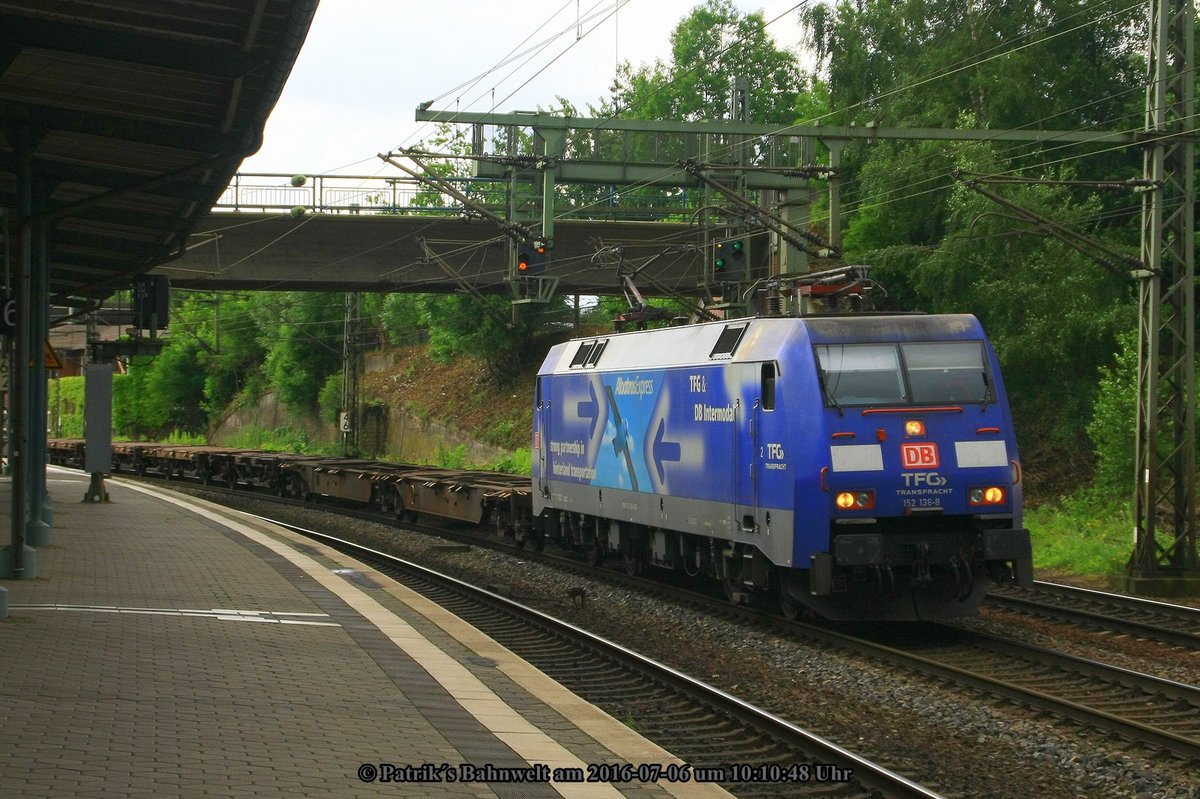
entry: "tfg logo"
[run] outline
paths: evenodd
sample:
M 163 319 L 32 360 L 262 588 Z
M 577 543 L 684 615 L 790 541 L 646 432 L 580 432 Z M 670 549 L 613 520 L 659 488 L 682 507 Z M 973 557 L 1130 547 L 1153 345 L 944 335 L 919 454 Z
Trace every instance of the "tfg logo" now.
M 926 469 L 930 470 L 939 468 L 940 462 L 936 443 L 928 442 L 901 444 L 902 468 L 907 469 Z

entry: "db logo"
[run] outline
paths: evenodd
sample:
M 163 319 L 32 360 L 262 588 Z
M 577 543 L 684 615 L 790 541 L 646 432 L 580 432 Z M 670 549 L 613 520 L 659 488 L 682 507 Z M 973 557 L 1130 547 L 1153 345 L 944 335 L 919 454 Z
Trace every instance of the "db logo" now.
M 936 469 L 941 466 L 936 443 L 903 443 L 901 447 L 902 465 L 904 469 Z

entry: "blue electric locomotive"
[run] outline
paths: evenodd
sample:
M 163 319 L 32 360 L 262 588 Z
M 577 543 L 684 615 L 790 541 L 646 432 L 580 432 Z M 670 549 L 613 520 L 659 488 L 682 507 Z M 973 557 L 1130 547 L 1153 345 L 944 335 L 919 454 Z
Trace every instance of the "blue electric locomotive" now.
M 789 616 L 806 609 L 832 619 L 929 619 L 971 614 L 982 600 L 989 580 L 1029 582 L 1032 574 L 1029 534 L 1021 525 L 1020 463 L 997 360 L 977 320 L 968 314 L 744 319 L 580 339 L 552 348 L 537 377 L 533 434 L 533 509 L 548 536 L 602 559 L 619 554 L 630 571 L 649 565 L 714 577 L 736 602 L 769 593 Z

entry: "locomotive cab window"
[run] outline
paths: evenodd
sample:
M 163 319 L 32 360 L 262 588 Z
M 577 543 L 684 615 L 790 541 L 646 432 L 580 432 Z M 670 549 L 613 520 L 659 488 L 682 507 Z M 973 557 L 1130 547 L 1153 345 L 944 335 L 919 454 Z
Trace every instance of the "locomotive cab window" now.
M 955 341 L 947 342 L 907 343 L 900 346 L 912 394 L 912 401 L 918 403 L 981 403 L 991 401 L 989 380 L 981 341 Z
M 764 411 L 771 411 L 775 410 L 776 404 L 776 367 L 774 363 L 764 363 L 761 367 L 761 406 Z
M 819 345 L 815 348 L 825 396 L 827 404 L 834 406 L 902 403 L 907 401 L 897 349 L 894 344 Z
M 832 407 L 885 404 L 989 403 L 994 401 L 983 345 L 981 341 L 944 341 L 874 344 L 819 345 L 815 348 L 826 404 Z

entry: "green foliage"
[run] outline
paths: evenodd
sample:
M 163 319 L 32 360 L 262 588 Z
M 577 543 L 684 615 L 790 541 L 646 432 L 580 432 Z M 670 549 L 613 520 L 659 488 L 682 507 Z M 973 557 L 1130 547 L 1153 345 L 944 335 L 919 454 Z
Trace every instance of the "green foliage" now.
M 201 358 L 205 371 L 203 407 L 210 419 L 219 417 L 229 405 L 237 400 L 254 402 L 265 389 L 268 380 L 261 370 L 266 351 L 264 343 L 269 334 L 260 324 L 255 312 L 256 305 L 263 301 L 264 295 L 243 296 L 215 293 L 193 295 L 183 309 L 172 333 L 193 336 L 206 343 Z
M 436 465 L 442 468 L 460 470 L 468 468 L 467 457 L 466 452 L 467 448 L 465 444 L 461 444 L 449 449 L 439 446 L 437 451 L 436 460 Z
M 1048 402 L 1049 385 L 1027 407 L 1065 419 L 1074 413 L 1076 438 L 1090 407 L 1093 371 L 1111 355 L 1116 331 L 1127 327 L 1129 298 L 1099 266 L 1060 245 L 1025 234 L 1042 233 L 961 186 L 954 171 L 1051 178 L 1125 179 L 1142 171 L 1137 152 L 1114 151 L 1081 157 L 1083 149 L 1058 147 L 1048 155 L 1032 146 L 886 140 L 866 146 L 850 146 L 842 156 L 846 260 L 876 265 L 875 277 L 887 288 L 891 307 L 913 310 L 976 312 L 999 343 L 1017 388 L 1038 389 L 1046 355 L 1079 374 L 1081 382 L 1060 380 L 1061 368 L 1046 370 L 1061 400 Z M 1032 6 L 988 0 L 968 4 L 919 0 L 865 0 L 807 7 L 800 14 L 809 41 L 821 58 L 833 113 L 823 123 L 972 129 L 1125 127 L 1141 114 L 1139 6 L 1115 9 L 1101 0 L 1052 0 Z M 1086 188 L 1014 188 L 1000 193 L 1069 227 L 1119 246 L 1137 243 L 1128 195 L 1099 195 Z M 1020 365 L 1018 347 L 1030 344 L 1028 363 Z M 1056 435 L 1065 432 L 1057 420 L 1051 426 Z
M 1124 567 L 1132 549 L 1132 511 L 1128 502 L 1122 502 L 1103 492 L 1084 491 L 1035 509 L 1027 509 L 1024 521 L 1031 534 L 1035 567 L 1073 574 L 1116 574 Z
M 379 316 L 379 321 L 389 343 L 394 344 L 412 343 L 422 337 L 427 329 L 423 307 L 423 296 L 416 294 L 394 293 L 383 296 Z
M 172 431 L 165 439 L 164 443 L 189 446 L 197 446 L 207 444 L 206 436 L 178 431 Z
M 523 360 L 531 350 L 530 345 L 543 317 L 550 309 L 535 305 L 526 307 L 515 322 L 509 320 L 512 310 L 509 300 L 503 296 L 480 299 L 463 295 L 434 296 L 423 295 L 423 312 L 429 331 L 429 349 L 431 356 L 440 362 L 447 363 L 459 356 L 468 355 L 485 360 L 495 379 L 520 371 Z
M 1095 477 L 1097 485 L 1116 490 L 1130 488 L 1134 475 L 1134 441 L 1137 399 L 1137 330 L 1130 330 L 1120 336 L 1120 345 L 1114 362 L 1101 370 L 1098 390 L 1087 432 L 1096 450 L 1097 462 Z
M 281 402 L 290 407 L 300 410 L 315 409 L 319 393 L 327 377 L 340 367 L 345 306 L 343 293 L 326 293 L 283 292 L 275 295 L 266 295 L 255 310 L 259 326 L 273 334 L 266 344 L 266 355 L 263 369 Z
M 532 463 L 530 447 L 516 450 L 484 467 L 487 470 L 520 475 L 530 475 Z
M 182 338 L 171 338 L 157 356 L 139 356 L 131 359 L 128 374 L 122 384 L 121 397 L 114 383 L 114 423 L 117 429 L 134 437 L 159 438 L 176 428 L 196 433 L 204 427 L 206 417 L 201 405 L 205 379 L 199 358 L 199 348 L 193 340 Z
M 298 431 L 290 427 L 276 428 L 264 428 L 256 426 L 249 426 L 238 431 L 229 442 L 228 446 L 255 450 L 287 452 L 305 454 L 333 455 L 338 454 L 336 446 L 313 442 L 305 431 Z
M 612 104 L 603 110 L 627 118 L 684 121 L 728 118 L 732 80 L 738 76 L 749 81 L 748 118 L 753 121 L 792 124 L 798 99 L 806 83 L 793 54 L 778 48 L 768 33 L 762 12 L 741 14 L 729 0 L 708 0 L 679 22 L 671 36 L 671 62 L 633 67 L 627 62 L 620 66 L 612 91 Z
M 318 405 L 321 417 L 325 422 L 338 422 L 338 415 L 341 408 L 343 376 L 341 370 L 327 377 L 318 395 Z
M 969 3 L 921 0 L 862 0 L 834 5 L 810 4 L 800 12 L 807 38 L 825 66 L 834 105 L 841 110 L 837 123 L 874 118 L 885 124 L 925 124 L 951 128 L 964 110 L 995 127 L 1015 127 L 1035 120 L 1054 119 L 1053 127 L 1068 129 L 1120 118 L 1140 105 L 1141 97 L 1126 91 L 1139 83 L 1144 8 L 1136 4 L 1115 8 L 1105 0 L 1047 0 L 1034 4 L 986 0 Z
M 948 238 L 901 279 L 919 307 L 935 312 L 973 312 L 979 317 L 999 355 L 1021 445 L 1028 460 L 1059 466 L 1076 480 L 1090 467 L 1083 427 L 1092 414 L 1099 369 L 1110 362 L 1118 334 L 1132 325 L 1134 313 L 1131 283 L 1105 271 L 1095 262 L 1056 240 L 1029 234 L 1036 232 L 997 212 L 991 201 L 961 186 L 949 193 Z M 1076 197 L 1060 186 L 1017 186 L 1003 192 L 1012 202 L 1102 238 L 1102 233 L 1087 221 L 1098 213 L 1100 205 L 1094 197 Z
M 66 438 L 81 438 L 84 434 L 84 413 L 85 393 L 84 377 L 60 377 L 49 382 L 48 406 L 52 419 L 56 421 L 51 430 L 53 437 Z

